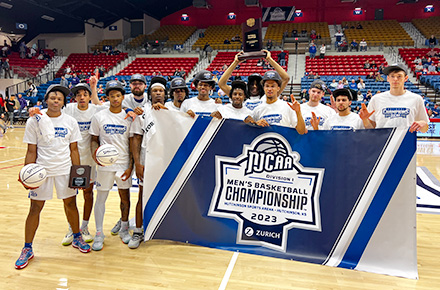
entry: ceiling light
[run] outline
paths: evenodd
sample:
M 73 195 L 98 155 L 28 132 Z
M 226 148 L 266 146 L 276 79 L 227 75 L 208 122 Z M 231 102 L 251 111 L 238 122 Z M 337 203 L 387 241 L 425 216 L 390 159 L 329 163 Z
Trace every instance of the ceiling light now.
M 41 16 L 41 18 L 49 21 L 53 21 L 56 19 L 54 18 L 46 15 L 42 15 L 44 16 Z
M 9 3 L 1 2 L 0 2 L 0 7 L 7 8 L 8 9 L 10 9 L 14 6 L 10 4 Z

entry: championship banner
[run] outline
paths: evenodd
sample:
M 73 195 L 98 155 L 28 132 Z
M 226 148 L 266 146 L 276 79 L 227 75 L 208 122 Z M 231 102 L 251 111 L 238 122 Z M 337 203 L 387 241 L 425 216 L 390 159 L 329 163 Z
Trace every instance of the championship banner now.
M 164 239 L 190 243 L 203 246 L 371 272 L 417 279 L 416 232 L 416 135 L 401 129 L 386 129 L 347 131 L 313 131 L 301 136 L 292 128 L 273 126 L 265 128 L 252 126 L 236 120 L 219 120 L 208 117 L 191 118 L 182 113 L 153 110 L 156 132 L 147 142 L 144 182 L 144 226 L 145 240 Z
M 262 21 L 264 22 L 281 21 L 294 21 L 295 15 L 295 6 L 289 6 L 287 7 L 266 7 L 262 9 Z

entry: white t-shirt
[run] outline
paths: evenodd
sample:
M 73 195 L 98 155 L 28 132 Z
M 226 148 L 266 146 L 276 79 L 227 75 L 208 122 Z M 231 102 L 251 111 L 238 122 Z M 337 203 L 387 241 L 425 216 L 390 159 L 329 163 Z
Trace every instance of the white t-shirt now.
M 129 155 L 129 143 L 131 120 L 125 119 L 126 115 L 123 109 L 120 113 L 112 113 L 108 108 L 95 114 L 92 118 L 89 131 L 91 135 L 99 136 L 100 144 L 112 144 L 118 149 L 119 157 L 115 164 L 108 166 L 98 166 L 98 170 L 103 171 L 112 171 L 119 172 L 127 170 L 130 164 Z
M 261 96 L 255 96 L 251 97 L 244 102 L 245 107 L 252 111 L 258 106 L 263 103 L 263 102 L 260 97 Z
M 180 108 L 175 106 L 173 102 L 174 101 L 170 101 L 165 103 L 165 107 L 166 107 L 171 111 L 180 111 Z
M 266 101 L 254 109 L 252 118 L 253 117 L 256 122 L 261 119 L 265 119 L 270 125 L 278 125 L 296 128 L 297 124 L 297 119 L 296 112 L 290 108 L 286 102 L 277 99 L 274 103 L 268 104 Z
M 149 103 L 148 97 L 147 93 L 144 93 L 144 96 L 142 102 L 137 102 L 139 101 L 135 100 L 133 93 L 128 94 L 124 95 L 124 99 L 122 103 L 122 108 L 127 108 L 134 109 L 137 107 L 138 107 L 142 108 L 145 103 Z
M 180 111 L 185 113 L 189 110 L 193 111 L 195 114 L 204 116 L 208 116 L 213 112 L 218 110 L 219 105 L 215 103 L 214 99 L 210 99 L 206 101 L 202 101 L 197 98 L 198 97 L 192 97 L 194 98 L 187 99 L 183 102 L 181 106 Z
M 70 169 L 72 164 L 70 154 L 70 143 L 81 141 L 81 134 L 77 122 L 74 118 L 63 113 L 58 117 L 50 118 L 53 124 L 55 131 L 55 137 L 49 142 L 44 141 L 44 138 L 39 130 L 36 118 L 29 118 L 26 124 L 23 142 L 25 143 L 37 145 L 37 156 L 36 163 L 42 165 L 46 170 L 48 176 L 53 176 L 66 175 L 70 174 Z
M 77 120 L 80 129 L 82 140 L 78 142 L 78 147 L 82 166 L 83 165 L 88 165 L 92 166 L 95 165 L 91 152 L 90 147 L 91 135 L 89 134 L 89 130 L 91 122 L 92 117 L 98 112 L 104 109 L 108 109 L 108 107 L 99 105 L 89 104 L 87 110 L 82 110 L 78 109 L 77 103 L 69 103 L 63 110 L 63 112 Z
M 301 107 L 301 112 L 304 119 L 306 128 L 309 130 L 313 130 L 313 128 L 311 124 L 312 112 L 314 112 L 317 118 L 321 117 L 319 125 L 319 129 L 322 130 L 323 128 L 324 122 L 330 117 L 336 114 L 336 112 L 332 108 L 327 106 L 320 103 L 317 106 L 313 107 L 308 104 L 310 103 L 304 103 L 300 105 Z
M 359 115 L 352 112 L 350 112 L 350 114 L 346 116 L 341 116 L 338 114 L 333 115 L 326 120 L 323 126 L 324 131 L 325 130 L 351 130 L 364 129 L 364 126 L 362 120 L 359 116 Z
M 247 118 L 248 116 L 252 116 L 252 111 L 244 106 L 242 108 L 238 109 L 232 106 L 232 104 L 228 104 L 223 106 L 219 106 L 218 110 L 221 114 L 223 118 L 228 119 L 232 119 L 243 120 Z
M 389 91 L 377 94 L 372 97 L 367 108 L 369 112 L 375 110 L 374 114 L 370 116 L 370 119 L 376 123 L 376 128 L 390 128 L 394 127 L 409 128 L 413 122 L 422 120 L 428 123 L 429 119 L 425 109 L 423 100 L 421 96 L 407 90 L 403 95 L 397 96 L 391 95 Z

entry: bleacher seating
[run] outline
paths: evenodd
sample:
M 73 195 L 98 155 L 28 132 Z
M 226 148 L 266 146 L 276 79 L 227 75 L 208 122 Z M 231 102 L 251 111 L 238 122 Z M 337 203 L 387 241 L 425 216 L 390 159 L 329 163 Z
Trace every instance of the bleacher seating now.
M 241 31 L 241 25 L 229 25 L 227 26 L 212 26 L 208 27 L 204 33 L 206 37 L 199 38 L 196 42 L 192 47 L 193 50 L 199 49 L 202 50 L 206 43 L 209 43 L 211 47 L 215 50 L 239 50 L 241 47 L 241 42 L 232 42 L 231 39 L 233 37 L 237 35 L 241 37 L 242 32 Z M 231 43 L 229 44 L 224 44 L 224 42 L 227 38 Z
M 259 59 L 253 59 L 251 60 L 247 60 L 246 62 L 240 63 L 240 68 L 233 71 L 232 75 L 234 76 L 238 75 L 243 76 L 247 76 L 253 73 L 257 73 L 264 74 L 267 69 L 265 69 L 261 66 L 257 66 Z M 236 52 L 218 52 L 218 53 L 207 69 L 211 71 L 217 70 L 215 69 L 220 70 L 225 63 L 228 67 L 233 61 L 236 54 Z M 282 51 L 271 51 L 271 56 L 276 62 L 278 59 L 278 54 Z M 286 50 L 286 65 L 282 67 L 287 70 L 289 56 Z
M 378 46 L 382 45 L 387 46 L 413 46 L 414 42 L 407 32 L 402 27 L 397 20 L 377 20 L 373 21 L 346 21 L 342 22 L 342 27 L 348 26 L 350 28 L 343 31 L 349 44 L 354 38 L 358 43 L 364 38 L 369 46 Z M 361 29 L 352 28 L 357 26 L 357 24 L 361 24 L 363 28 Z
M 332 56 L 327 56 L 323 59 L 317 58 L 312 59 L 308 56 L 306 56 L 306 72 L 311 73 L 309 72 L 317 73 L 320 75 L 367 75 L 371 72 L 375 72 L 378 70 L 373 68 L 368 69 L 364 69 L 364 63 L 368 60 L 370 63 L 374 60 L 378 67 L 381 63 L 382 64 L 386 65 L 387 63 L 383 55 L 334 55 Z
M 277 44 L 281 44 L 283 37 L 283 33 L 287 30 L 289 37 L 291 37 L 291 33 L 293 29 L 297 29 L 299 35 L 303 29 L 307 30 L 307 36 L 309 36 L 312 29 L 316 31 L 317 34 L 320 34 L 321 40 L 318 39 L 314 41 L 319 45 L 323 43 L 327 44 L 331 44 L 331 40 L 327 22 L 313 22 L 309 23 L 289 23 L 273 24 L 269 24 L 265 36 L 265 42 L 270 39 Z
M 129 55 L 126 53 L 122 53 L 118 55 L 108 55 L 102 54 L 96 55 L 84 53 L 74 53 L 69 55 L 69 56 L 62 66 L 58 72 L 56 76 L 59 77 L 64 74 L 64 69 L 68 66 L 72 67 L 73 64 L 75 67 L 75 71 L 81 71 L 86 73 L 91 72 L 98 66 L 104 66 L 105 70 L 108 71 L 120 62 L 125 59 Z
M 198 28 L 194 26 L 172 25 L 164 25 L 151 34 L 147 35 L 147 39 L 150 41 L 159 40 L 163 41 L 167 41 L 167 43 L 172 45 L 177 44 L 183 44 Z
M 91 47 L 92 51 L 95 51 L 96 49 L 103 50 L 103 47 L 106 46 L 111 46 L 114 51 L 115 47 L 121 43 L 122 43 L 122 39 L 105 39 L 99 42 L 95 45 Z
M 436 17 L 432 17 L 420 19 L 412 19 L 412 24 L 427 38 L 428 38 L 432 35 L 434 35 L 438 40 L 440 37 L 440 28 L 439 30 L 440 24 L 440 16 L 434 16 Z
M 47 60 L 41 60 L 37 59 L 38 54 L 31 59 L 24 58 L 24 59 L 20 58 L 19 52 L 12 52 L 8 57 L 11 68 L 19 75 L 17 76 L 25 78 L 28 77 L 27 73 L 35 77 L 41 70 L 43 68 L 47 65 Z M 54 55 L 53 50 L 43 50 L 52 58 Z M 16 68 L 20 67 L 21 69 Z
M 138 58 L 136 59 L 120 72 L 119 71 L 118 75 L 131 75 L 135 73 L 140 73 L 146 75 L 151 75 L 155 72 L 159 71 L 165 76 L 172 76 L 176 68 L 180 69 L 183 67 L 188 74 L 198 62 L 198 58 L 168 57 L 170 58 Z
M 428 48 L 402 48 L 400 49 L 399 50 L 399 54 L 405 62 L 412 72 L 415 72 L 415 65 L 413 62 L 416 57 L 422 58 L 423 57 L 432 49 Z M 437 66 L 438 63 L 440 62 L 438 58 L 432 58 L 433 63 Z M 432 75 L 440 75 L 440 72 L 428 72 L 425 74 Z M 440 49 L 439 48 L 435 48 L 436 53 L 440 53 Z M 419 77 L 423 73 L 419 73 L 418 72 L 417 77 Z

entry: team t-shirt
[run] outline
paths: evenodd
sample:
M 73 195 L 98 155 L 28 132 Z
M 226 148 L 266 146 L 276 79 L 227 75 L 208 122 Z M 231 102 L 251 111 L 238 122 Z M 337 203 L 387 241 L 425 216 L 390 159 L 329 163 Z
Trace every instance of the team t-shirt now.
M 258 106 L 262 104 L 263 102 L 260 97 L 261 96 L 252 96 L 254 97 L 249 97 L 244 103 L 245 107 L 252 111 Z
M 292 127 L 296 127 L 297 123 L 297 119 L 296 112 L 290 108 L 288 104 L 281 100 L 277 99 L 274 103 L 268 104 L 267 102 L 263 103 L 254 109 L 252 116 L 256 122 L 261 119 L 265 119 L 270 125 L 278 125 Z
M 220 106 L 219 105 L 218 110 L 224 119 L 232 119 L 243 120 L 247 118 L 248 116 L 252 116 L 252 111 L 249 109 L 243 106 L 242 108 L 238 109 L 232 106 L 232 104 L 226 104 L 228 105 Z
M 78 142 L 78 147 L 82 166 L 83 165 L 88 165 L 92 166 L 95 165 L 90 149 L 91 135 L 89 134 L 89 130 L 91 122 L 92 117 L 98 112 L 102 110 L 107 109 L 108 111 L 108 107 L 99 105 L 89 104 L 88 109 L 86 110 L 79 110 L 77 103 L 69 103 L 63 110 L 63 112 L 77 120 L 80 129 L 82 140 Z
M 336 114 L 336 112 L 331 107 L 321 104 L 321 103 L 314 107 L 310 106 L 308 103 L 304 103 L 300 105 L 301 107 L 301 111 L 303 118 L 305 122 L 305 125 L 308 130 L 313 130 L 313 128 L 311 124 L 312 112 L 314 112 L 317 118 L 321 117 L 319 125 L 319 129 L 323 130 L 323 126 L 326 120 L 330 117 Z
M 118 149 L 119 157 L 115 164 L 108 166 L 98 166 L 98 170 L 103 171 L 113 171 L 117 172 L 124 171 L 128 168 L 130 163 L 129 156 L 129 143 L 131 120 L 125 119 L 126 115 L 123 109 L 120 113 L 112 113 L 108 108 L 95 114 L 92 118 L 89 131 L 91 135 L 99 136 L 100 144 L 112 144 Z
M 193 111 L 195 114 L 204 116 L 208 116 L 213 112 L 218 110 L 219 105 L 215 103 L 214 99 L 211 99 L 204 101 L 199 100 L 197 97 L 192 97 L 194 98 L 187 99 L 183 102 L 181 106 L 180 111 L 185 113 L 189 110 Z
M 62 112 L 61 115 L 57 117 L 50 118 L 53 124 L 55 131 L 55 137 L 49 142 L 45 141 L 45 140 L 39 129 L 37 119 L 35 118 L 29 118 L 26 124 L 23 140 L 24 143 L 37 145 L 37 156 L 36 163 L 41 165 L 47 170 L 47 176 L 51 176 L 68 175 L 72 164 L 70 154 L 70 144 L 81 140 L 81 134 L 76 120 L 72 117 Z
M 413 122 L 422 120 L 428 123 L 429 119 L 425 109 L 423 100 L 421 96 L 407 90 L 403 95 L 397 96 L 392 95 L 389 91 L 377 94 L 370 100 L 368 107 L 369 112 L 375 110 L 374 114 L 370 116 L 370 119 L 376 123 L 376 128 L 389 128 L 394 127 L 409 128 Z
M 359 116 L 359 115 L 352 112 L 346 116 L 341 116 L 338 114 L 333 115 L 327 119 L 324 123 L 323 128 L 325 130 L 351 130 L 364 129 L 364 126 L 362 120 Z
M 180 108 L 175 106 L 173 102 L 174 101 L 170 101 L 165 103 L 165 107 L 166 107 L 171 111 L 180 111 Z
M 141 107 L 143 107 L 145 103 L 150 103 L 150 101 L 148 99 L 148 94 L 144 92 L 143 99 L 141 102 L 137 102 L 139 101 L 135 99 L 133 93 L 131 93 L 129 94 L 124 95 L 124 99 L 122 103 L 122 108 L 127 108 L 134 109 L 137 107 L 143 108 Z

